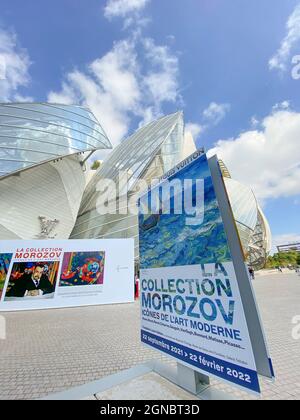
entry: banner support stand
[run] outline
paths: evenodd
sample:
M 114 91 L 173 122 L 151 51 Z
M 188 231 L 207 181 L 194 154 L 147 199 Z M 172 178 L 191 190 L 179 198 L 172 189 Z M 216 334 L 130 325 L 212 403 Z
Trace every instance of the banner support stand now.
M 201 374 L 194 370 L 180 363 L 177 363 L 177 379 L 178 385 L 196 396 L 206 390 L 210 387 L 210 378 L 203 374 Z
M 216 389 L 210 385 L 210 378 L 203 374 L 197 372 L 183 364 L 178 362 L 176 367 L 157 360 L 150 363 L 149 366 L 152 366 L 153 371 L 165 379 L 194 395 L 198 399 L 206 401 L 213 401 L 217 400 L 221 401 L 236 400 L 238 399 L 232 395 L 230 395 L 223 391 Z

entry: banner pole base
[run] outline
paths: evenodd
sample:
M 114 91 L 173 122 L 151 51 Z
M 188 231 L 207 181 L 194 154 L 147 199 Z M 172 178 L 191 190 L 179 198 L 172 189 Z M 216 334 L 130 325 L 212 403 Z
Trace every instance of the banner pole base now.
M 184 365 L 180 363 L 177 363 L 177 382 L 179 386 L 193 394 L 196 395 L 206 390 L 210 387 L 210 380 L 208 376 L 199 373 L 195 371 L 191 368 L 189 368 Z

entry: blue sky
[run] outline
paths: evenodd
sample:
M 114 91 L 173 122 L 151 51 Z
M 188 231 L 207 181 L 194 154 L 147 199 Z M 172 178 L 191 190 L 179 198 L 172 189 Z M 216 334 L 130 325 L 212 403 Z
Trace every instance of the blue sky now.
M 54 0 L 50 1 L 22 0 L 1 0 L 0 35 L 0 54 L 7 59 L 7 80 L 0 82 L 0 99 L 4 101 L 23 100 L 73 102 L 88 104 L 100 120 L 115 145 L 141 124 L 161 115 L 183 109 L 188 127 L 197 140 L 197 144 L 216 151 L 226 162 L 234 177 L 248 184 L 255 190 L 270 222 L 275 241 L 279 242 L 300 237 L 299 211 L 300 207 L 300 80 L 292 77 L 293 57 L 300 55 L 300 0 Z

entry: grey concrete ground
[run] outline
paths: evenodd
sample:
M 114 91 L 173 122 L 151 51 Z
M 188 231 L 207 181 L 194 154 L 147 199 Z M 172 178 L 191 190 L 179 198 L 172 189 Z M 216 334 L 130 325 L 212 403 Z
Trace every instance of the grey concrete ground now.
M 156 373 L 152 372 L 113 387 L 103 392 L 101 392 L 95 395 L 95 399 L 100 400 L 112 400 L 116 401 L 121 400 L 127 400 L 133 396 L 137 400 L 170 400 L 174 401 L 179 400 L 195 400 L 194 396 L 188 392 L 185 391 L 159 375 Z
M 139 303 L 130 305 L 106 306 L 4 314 L 7 321 L 7 340 L 0 340 L 0 399 L 33 399 L 96 380 L 119 371 L 156 358 L 172 363 L 166 358 L 141 346 L 139 340 Z M 257 278 L 254 284 L 278 380 L 273 384 L 262 379 L 263 399 L 300 399 L 300 341 L 292 338 L 292 318 L 300 314 L 300 276 L 283 274 Z M 239 398 L 247 399 L 251 398 L 247 394 L 213 380 L 213 386 Z

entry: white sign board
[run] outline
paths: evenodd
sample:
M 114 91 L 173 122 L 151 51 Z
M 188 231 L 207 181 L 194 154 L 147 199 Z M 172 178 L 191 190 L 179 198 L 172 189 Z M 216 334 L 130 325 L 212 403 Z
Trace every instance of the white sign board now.
M 79 240 L 57 241 L 4 241 L 0 243 L 0 311 L 8 311 L 55 308 L 108 304 L 127 303 L 134 301 L 134 241 L 130 239 L 108 239 L 106 240 Z
M 141 198 L 139 222 L 140 227 L 141 293 L 141 311 L 142 325 L 141 338 L 143 343 L 171 356 L 181 363 L 209 376 L 213 376 L 259 394 L 258 371 L 253 343 L 247 317 L 233 258 L 228 233 L 225 228 L 206 155 L 199 152 L 167 174 L 163 181 Z M 242 274 L 250 285 L 250 280 L 246 265 L 241 255 L 236 259 L 242 266 Z M 177 190 L 170 188 L 170 203 L 166 206 L 166 201 L 162 197 L 176 179 Z M 258 313 L 252 296 L 248 302 L 252 312 Z M 266 356 L 263 361 L 272 376 L 269 358 Z M 154 213 L 152 204 L 160 202 L 160 209 Z M 261 325 L 257 325 L 256 331 L 258 338 L 262 332 Z M 217 182 L 223 182 L 220 174 Z M 186 207 L 188 201 L 193 204 Z M 178 188 L 179 182 L 183 188 Z M 237 238 L 236 245 L 240 246 Z

